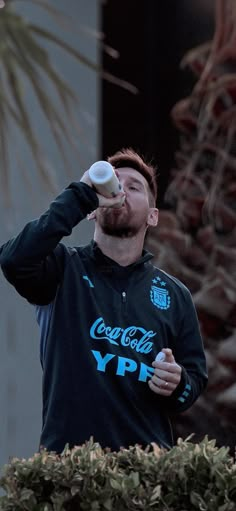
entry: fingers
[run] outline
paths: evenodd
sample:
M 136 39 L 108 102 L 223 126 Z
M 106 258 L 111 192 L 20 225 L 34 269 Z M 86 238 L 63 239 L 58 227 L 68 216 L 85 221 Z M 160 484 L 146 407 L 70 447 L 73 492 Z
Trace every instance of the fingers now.
M 179 370 L 175 372 L 171 372 L 162 370 L 155 369 L 155 371 L 153 375 L 153 380 L 158 386 L 162 388 L 165 384 L 165 382 L 169 382 L 168 383 L 171 388 L 177 388 L 175 387 L 179 384 L 181 377 L 181 370 L 178 365 Z
M 148 384 L 151 390 L 157 394 L 164 396 L 169 396 L 172 394 L 176 387 L 176 385 L 158 378 L 159 377 L 153 376 L 148 382 Z
M 153 375 L 149 382 L 149 387 L 155 392 L 161 395 L 166 396 L 170 396 L 174 391 L 180 382 L 182 369 L 176 362 L 160 362 L 154 361 L 152 364 L 155 370 Z M 172 352 L 169 356 L 173 357 Z
M 99 207 L 106 207 L 119 208 L 123 205 L 125 197 L 125 193 L 123 191 L 114 197 L 106 197 L 96 192 L 99 202 Z M 80 180 L 80 182 L 82 182 L 93 188 L 95 188 L 94 187 L 89 176 L 89 172 L 87 169 L 83 175 Z M 89 219 L 91 219 L 90 216 Z
M 171 363 L 175 362 L 175 358 L 174 357 L 171 349 L 169 348 L 165 348 L 163 349 L 162 350 L 162 351 L 165 355 L 165 361 Z
M 161 371 L 167 373 L 165 372 L 172 373 L 177 373 L 177 374 L 181 372 L 181 366 L 179 366 L 176 362 L 172 363 L 166 362 L 167 361 L 162 362 L 154 361 L 153 360 L 152 365 L 158 372 L 159 375 Z
M 105 208 L 109 207 L 114 208 L 118 208 L 122 207 L 125 198 L 125 194 L 124 192 L 120 192 L 119 194 L 114 197 L 111 198 L 105 197 L 99 194 L 97 194 L 99 201 L 99 207 L 105 207 Z
M 82 176 L 80 180 L 80 182 L 82 182 L 86 184 L 91 187 L 92 187 L 92 183 L 90 178 L 89 175 L 89 170 L 86 170 Z

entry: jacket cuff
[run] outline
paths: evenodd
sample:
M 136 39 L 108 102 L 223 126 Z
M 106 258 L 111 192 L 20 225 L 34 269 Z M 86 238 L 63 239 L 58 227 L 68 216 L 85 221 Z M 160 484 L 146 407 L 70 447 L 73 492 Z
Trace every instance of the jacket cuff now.
M 181 374 L 181 378 L 180 382 L 177 387 L 173 393 L 171 397 L 180 405 L 184 405 L 184 404 L 192 393 L 192 389 L 191 385 L 189 381 L 188 375 L 186 371 L 183 366 L 181 366 L 182 370 Z
M 85 214 L 89 213 L 95 209 L 99 206 L 99 200 L 95 191 L 95 190 L 85 183 L 81 182 L 72 182 L 68 187 L 68 189 L 72 189 L 77 197 L 80 201 L 80 205 L 81 209 L 84 209 Z

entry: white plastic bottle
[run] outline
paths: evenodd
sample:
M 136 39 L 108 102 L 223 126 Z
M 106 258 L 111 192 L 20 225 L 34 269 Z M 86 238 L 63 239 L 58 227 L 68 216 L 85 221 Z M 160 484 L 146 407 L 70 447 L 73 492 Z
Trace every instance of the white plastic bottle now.
M 162 361 L 164 362 L 166 357 L 165 356 L 165 355 L 162 351 L 158 353 L 155 358 L 155 361 Z
M 110 163 L 106 161 L 96 161 L 89 169 L 89 174 L 91 181 L 96 189 L 98 193 L 99 193 L 105 197 L 114 197 L 122 191 L 122 186 L 117 177 L 115 173 L 114 169 Z

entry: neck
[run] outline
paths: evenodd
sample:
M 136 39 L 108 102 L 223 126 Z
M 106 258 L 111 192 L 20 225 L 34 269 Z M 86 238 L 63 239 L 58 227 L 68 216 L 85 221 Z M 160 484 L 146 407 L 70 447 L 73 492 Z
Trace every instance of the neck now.
M 139 259 L 142 255 L 144 239 L 137 236 L 123 238 L 107 235 L 101 232 L 95 231 L 94 240 L 97 244 L 101 251 L 107 256 L 122 266 L 127 266 L 133 263 Z

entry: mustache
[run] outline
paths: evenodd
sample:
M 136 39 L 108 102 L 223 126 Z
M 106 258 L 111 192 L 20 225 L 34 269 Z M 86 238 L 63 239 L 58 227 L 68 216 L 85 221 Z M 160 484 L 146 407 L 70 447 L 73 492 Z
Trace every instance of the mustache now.
M 98 208 L 105 213 L 103 214 L 105 215 L 111 215 L 115 212 L 121 212 L 125 210 L 127 210 L 129 213 L 130 209 L 129 204 L 125 201 L 123 205 L 122 206 L 118 208 L 119 207 L 110 207 L 102 208 L 104 207 Z

